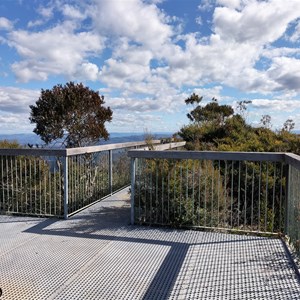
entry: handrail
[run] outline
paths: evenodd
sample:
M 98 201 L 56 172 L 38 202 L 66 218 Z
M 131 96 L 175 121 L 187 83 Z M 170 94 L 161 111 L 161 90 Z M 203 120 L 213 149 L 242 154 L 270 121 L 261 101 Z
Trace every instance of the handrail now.
M 84 154 L 102 151 L 120 149 L 129 147 L 142 146 L 147 144 L 144 140 L 139 142 L 133 142 L 119 143 L 103 145 L 99 145 L 86 147 L 70 148 L 63 149 L 41 148 L 30 148 L 26 149 L 10 148 L 0 148 L 0 155 L 10 155 L 17 156 L 15 155 L 30 156 L 61 156 L 63 157 L 75 155 Z M 161 140 L 154 140 L 153 143 L 155 144 L 159 144 Z
M 263 161 L 284 162 L 286 153 L 276 152 L 236 152 L 198 151 L 162 151 L 152 150 L 148 151 L 134 150 L 130 150 L 127 155 L 132 158 L 154 158 L 179 159 L 200 159 L 225 160 L 240 161 L 244 160 L 259 161 Z
M 284 160 L 284 162 L 294 167 L 299 170 L 300 170 L 300 156 L 292 153 L 285 153 Z

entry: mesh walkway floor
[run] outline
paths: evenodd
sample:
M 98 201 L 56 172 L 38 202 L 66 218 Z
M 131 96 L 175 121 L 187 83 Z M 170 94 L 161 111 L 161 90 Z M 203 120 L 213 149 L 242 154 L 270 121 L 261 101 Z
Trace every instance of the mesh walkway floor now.
M 286 253 L 281 240 L 258 237 L 194 231 L 151 228 L 128 225 L 129 221 L 129 202 L 123 200 L 130 197 L 123 191 L 95 205 L 66 221 L 54 219 L 46 219 L 0 216 L 0 287 L 3 293 L 0 299 L 215 299 L 300 299 L 300 285 L 299 280 Z

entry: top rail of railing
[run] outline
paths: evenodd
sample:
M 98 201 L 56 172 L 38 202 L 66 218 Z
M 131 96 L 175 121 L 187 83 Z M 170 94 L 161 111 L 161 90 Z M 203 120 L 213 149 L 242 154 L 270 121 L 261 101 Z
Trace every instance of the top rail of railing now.
M 155 151 L 157 150 L 152 151 L 130 150 L 128 153 L 129 157 L 136 158 L 150 158 L 173 159 L 190 159 L 213 160 L 223 160 L 240 161 L 244 160 L 255 161 L 261 161 L 286 162 L 286 154 L 278 152 L 235 152 L 203 151 Z M 296 164 L 296 163 L 300 157 L 296 155 L 288 155 L 288 159 Z
M 0 149 L 0 155 L 11 155 L 15 156 L 19 155 L 28 156 L 60 156 L 64 157 L 82 154 L 92 153 L 97 152 L 111 150 L 127 148 L 133 147 L 137 147 L 146 146 L 145 140 L 140 142 L 133 142 L 119 143 L 103 145 L 92 146 L 86 147 L 70 148 L 62 149 L 40 148 L 16 149 Z M 155 146 L 162 142 L 159 140 L 153 140 L 152 142 Z

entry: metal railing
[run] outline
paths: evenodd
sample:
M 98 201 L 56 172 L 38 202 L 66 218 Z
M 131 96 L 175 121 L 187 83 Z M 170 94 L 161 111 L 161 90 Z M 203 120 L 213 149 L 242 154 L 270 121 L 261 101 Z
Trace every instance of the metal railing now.
M 133 150 L 129 152 L 132 171 L 131 222 L 182 227 L 194 227 L 269 234 L 286 234 L 299 254 L 300 246 L 300 157 L 292 154 L 278 153 L 207 152 L 179 151 L 147 151 Z
M 130 184 L 130 160 L 127 155 L 128 149 L 141 148 L 147 148 L 145 142 L 132 142 L 79 148 L 63 149 L 0 149 L 0 213 L 10 213 L 43 216 L 55 216 L 67 218 L 80 210 Z M 152 142 L 157 147 L 161 147 L 159 139 Z M 175 143 L 171 147 L 176 147 Z

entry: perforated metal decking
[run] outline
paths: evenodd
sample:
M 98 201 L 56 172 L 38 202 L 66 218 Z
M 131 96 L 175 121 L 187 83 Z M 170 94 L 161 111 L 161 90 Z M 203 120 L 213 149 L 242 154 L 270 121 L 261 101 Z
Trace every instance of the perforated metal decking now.
M 3 292 L 1 299 L 231 299 L 300 299 L 300 284 L 281 241 L 277 239 L 196 231 L 163 229 L 132 226 L 128 225 L 129 217 L 128 202 L 122 200 L 128 195 L 124 192 L 115 195 L 66 221 L 53 219 L 43 219 L 0 216 L 0 287 Z

